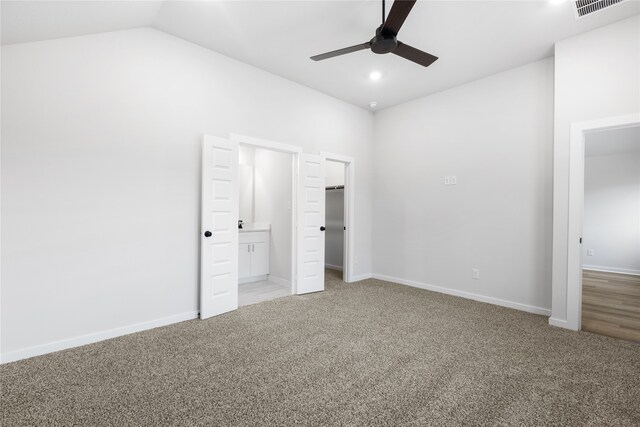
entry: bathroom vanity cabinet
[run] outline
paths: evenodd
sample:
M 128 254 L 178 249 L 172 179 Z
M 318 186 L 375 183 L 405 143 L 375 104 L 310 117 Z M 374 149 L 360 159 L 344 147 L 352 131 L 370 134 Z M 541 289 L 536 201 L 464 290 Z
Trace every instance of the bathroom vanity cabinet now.
M 239 239 L 239 279 L 241 283 L 246 283 L 255 281 L 266 280 L 266 277 L 269 273 L 269 231 L 240 230 Z

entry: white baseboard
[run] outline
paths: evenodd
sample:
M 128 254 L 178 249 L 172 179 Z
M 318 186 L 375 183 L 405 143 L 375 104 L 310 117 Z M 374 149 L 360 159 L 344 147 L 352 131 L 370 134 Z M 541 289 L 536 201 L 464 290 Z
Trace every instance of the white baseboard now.
M 576 330 L 578 329 L 569 324 L 570 323 L 566 320 L 559 319 L 551 317 L 549 319 L 549 324 L 556 327 L 564 328 L 565 329 Z
M 611 267 L 596 266 L 588 265 L 584 265 L 581 267 L 585 270 L 589 270 L 601 272 L 616 273 L 634 275 L 640 275 L 640 270 L 627 269 Z
M 196 319 L 198 316 L 198 311 L 194 311 L 130 325 L 99 332 L 66 339 L 1 354 L 0 363 L 7 363 L 67 349 L 81 346 L 113 338 L 160 327 L 188 320 Z
M 373 273 L 372 278 L 418 288 L 441 293 L 487 303 L 540 315 L 551 316 L 551 310 L 543 308 L 496 298 L 453 289 L 399 278 Z
M 333 270 L 342 271 L 343 271 L 343 267 L 342 266 L 338 266 L 329 264 L 325 264 L 325 268 Z
M 271 275 L 268 276 L 268 281 L 285 286 L 290 288 L 291 286 L 291 281 L 286 279 Z
M 269 279 L 269 275 L 263 275 L 259 276 L 253 276 L 249 277 L 241 278 L 238 280 L 238 284 L 243 284 L 257 282 L 262 281 L 266 281 Z
M 351 282 L 355 282 L 372 278 L 373 277 L 371 273 L 365 273 L 367 274 L 363 274 L 355 276 L 354 275 L 351 279 Z

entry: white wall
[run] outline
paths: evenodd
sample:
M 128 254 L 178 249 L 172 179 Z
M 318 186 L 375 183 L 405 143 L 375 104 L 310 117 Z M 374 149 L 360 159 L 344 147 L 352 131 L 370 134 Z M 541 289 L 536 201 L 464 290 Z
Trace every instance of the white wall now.
M 585 158 L 585 183 L 583 229 L 583 267 L 625 273 L 640 274 L 640 151 L 635 152 L 588 157 Z M 588 135 L 585 144 L 590 144 Z M 593 251 L 593 255 L 588 254 L 589 249 Z
M 200 182 L 201 135 L 226 136 L 232 132 L 303 146 L 305 152 L 329 151 L 357 158 L 356 229 L 355 247 L 359 262 L 355 267 L 355 276 L 371 273 L 371 168 L 372 117 L 371 113 L 153 29 L 139 29 L 2 47 L 1 89 L 2 109 L 2 325 L 1 336 L 3 360 L 46 351 L 145 327 L 195 316 L 198 298 Z
M 255 152 L 254 146 L 240 145 L 239 150 L 239 219 L 246 223 L 250 223 L 254 222 L 254 178 Z
M 569 143 L 571 123 L 623 115 L 640 112 L 640 16 L 636 16 L 557 43 L 555 47 L 554 144 L 553 169 L 554 173 L 553 190 L 553 272 L 552 313 L 553 323 L 560 326 L 567 320 L 567 252 L 569 184 Z
M 270 278 L 277 278 L 291 282 L 291 272 L 292 236 L 291 232 L 292 220 L 292 155 L 263 149 L 255 148 L 255 222 L 266 222 L 271 224 L 270 239 Z
M 437 287 L 443 291 L 541 313 L 549 312 L 551 300 L 551 244 L 553 59 L 547 59 L 381 111 L 375 114 L 374 179 L 374 273 L 378 277 L 423 287 Z M 444 176 L 457 175 L 457 185 L 444 186 Z M 472 280 L 472 268 L 480 268 L 480 280 Z
M 330 161 L 326 161 L 326 186 L 337 186 L 345 184 L 345 164 L 340 162 Z

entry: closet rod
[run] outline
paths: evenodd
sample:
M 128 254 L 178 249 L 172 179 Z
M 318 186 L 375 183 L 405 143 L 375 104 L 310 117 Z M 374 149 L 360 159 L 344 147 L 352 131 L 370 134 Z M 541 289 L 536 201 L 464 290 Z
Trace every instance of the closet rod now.
M 339 185 L 337 186 L 328 186 L 324 189 L 329 190 L 337 190 L 344 189 L 344 185 Z

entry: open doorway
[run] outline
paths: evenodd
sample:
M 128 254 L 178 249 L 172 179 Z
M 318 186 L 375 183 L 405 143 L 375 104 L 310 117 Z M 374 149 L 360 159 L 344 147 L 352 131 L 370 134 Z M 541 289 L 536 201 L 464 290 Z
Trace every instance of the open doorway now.
M 574 330 L 582 330 L 583 270 L 583 250 L 589 250 L 588 245 L 583 243 L 583 228 L 585 204 L 585 143 L 589 135 L 601 132 L 618 130 L 640 126 L 640 113 L 634 113 L 625 115 L 572 123 L 569 144 L 569 180 L 567 188 L 561 194 L 566 195 L 568 200 L 568 208 L 567 227 L 558 233 L 562 238 L 566 238 L 567 248 L 565 261 L 560 260 L 562 254 L 554 253 L 554 263 L 566 263 L 567 270 L 566 281 L 554 280 L 553 291 L 559 298 L 563 292 L 566 297 L 566 303 L 564 307 L 554 305 L 554 310 L 561 314 L 566 308 L 566 320 L 559 317 L 551 317 L 548 322 L 552 325 Z
M 346 229 L 345 216 L 345 171 L 346 167 L 344 163 L 335 161 L 327 160 L 326 165 L 325 211 L 325 275 L 328 281 L 335 279 L 344 280 L 345 251 L 345 233 Z
M 582 240 L 582 299 L 581 324 L 583 330 L 622 339 L 640 342 L 640 125 L 615 129 L 596 130 L 585 135 L 584 148 L 584 206 Z
M 239 234 L 238 257 L 238 305 L 243 306 L 287 296 L 293 293 L 292 282 L 292 231 L 293 217 L 292 206 L 293 184 L 293 157 L 291 153 L 281 152 L 253 145 L 241 144 L 239 148 L 239 213 L 238 230 Z
M 316 154 L 303 153 L 301 147 L 231 133 L 229 139 L 208 135 L 203 137 L 201 202 L 200 307 L 199 317 L 204 319 L 237 309 L 239 305 L 239 287 L 248 283 L 274 285 L 272 289 L 261 287 L 246 298 L 252 291 L 245 286 L 240 306 L 292 294 L 302 294 L 323 291 L 325 282 L 325 202 L 326 160 L 338 161 L 344 165 L 344 217 L 343 274 L 345 283 L 350 281 L 357 259 L 354 254 L 354 227 L 355 163 L 353 158 L 337 154 L 324 153 Z M 240 145 L 249 147 L 243 148 L 242 161 L 240 154 Z M 282 190 L 277 196 L 273 192 L 273 188 Z
M 334 153 L 320 152 L 325 162 L 326 177 L 325 198 L 326 202 L 325 219 L 327 226 L 325 244 L 325 272 L 329 279 L 334 279 L 348 283 L 353 281 L 352 277 L 357 260 L 354 249 L 355 229 L 354 213 L 355 199 L 355 161 L 352 157 Z

